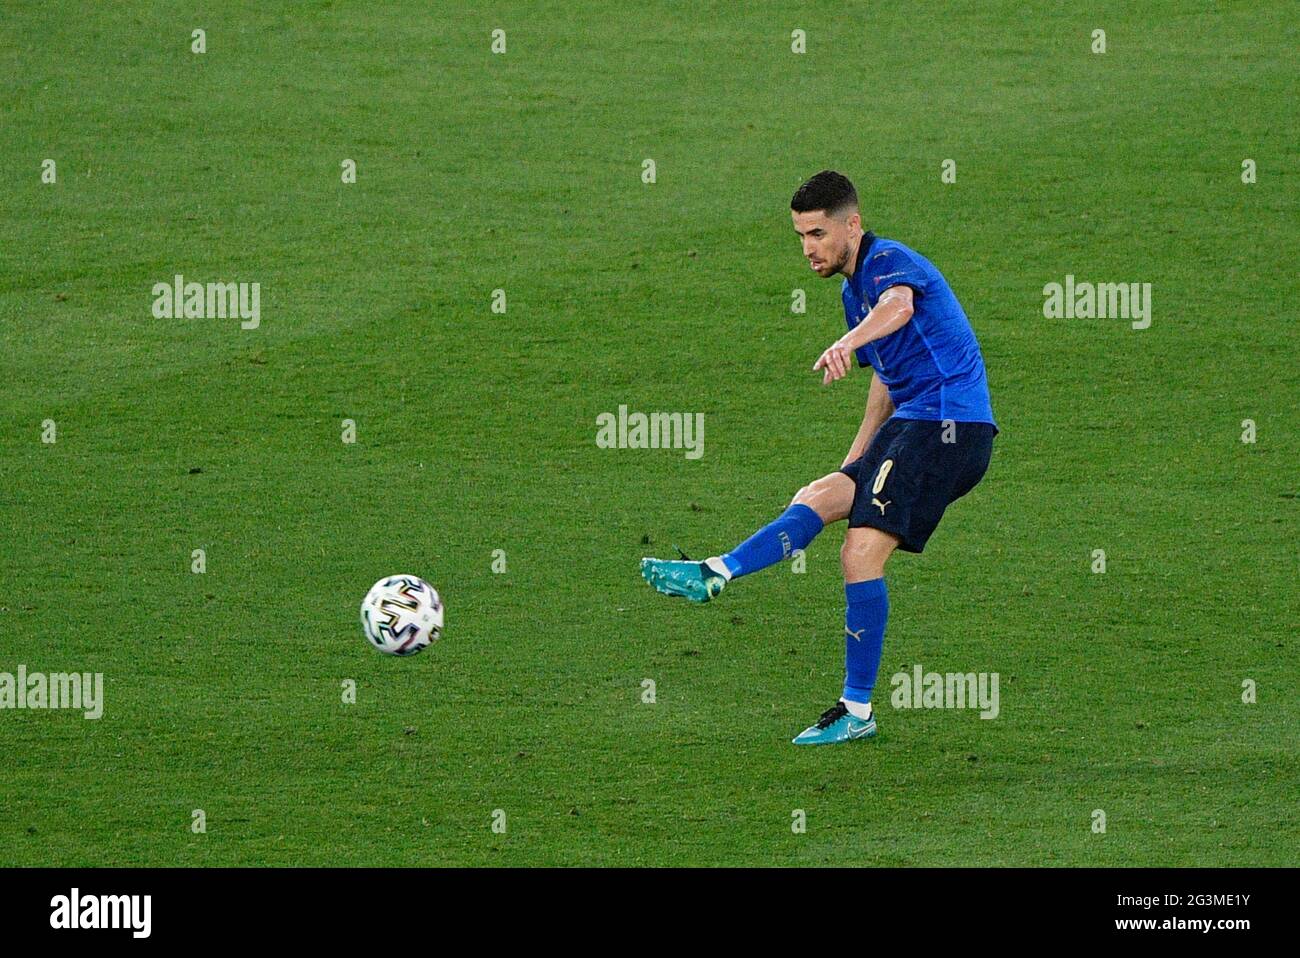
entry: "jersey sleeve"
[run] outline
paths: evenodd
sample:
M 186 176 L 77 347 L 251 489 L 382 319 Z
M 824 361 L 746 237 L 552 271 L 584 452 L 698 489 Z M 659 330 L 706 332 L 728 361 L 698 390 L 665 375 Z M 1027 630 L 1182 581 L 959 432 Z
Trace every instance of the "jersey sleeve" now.
M 889 287 L 904 285 L 912 288 L 917 298 L 923 296 L 927 290 L 928 280 L 924 270 L 904 251 L 897 249 L 887 249 L 871 256 L 864 266 L 866 272 L 865 285 L 874 301 Z

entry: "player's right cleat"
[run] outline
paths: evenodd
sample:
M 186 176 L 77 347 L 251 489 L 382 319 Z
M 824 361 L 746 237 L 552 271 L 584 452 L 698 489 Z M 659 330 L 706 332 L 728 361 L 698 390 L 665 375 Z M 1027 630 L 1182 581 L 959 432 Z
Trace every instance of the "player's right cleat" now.
M 808 745 L 835 744 L 876 736 L 877 728 L 874 711 L 868 719 L 863 720 L 849 713 L 842 700 L 820 716 L 817 722 L 792 740 L 795 745 Z
M 701 603 L 707 602 L 719 595 L 726 584 L 726 579 L 701 562 L 687 560 L 683 561 L 643 558 L 641 565 L 642 575 L 651 586 L 661 593 L 672 596 L 682 596 L 694 602 Z

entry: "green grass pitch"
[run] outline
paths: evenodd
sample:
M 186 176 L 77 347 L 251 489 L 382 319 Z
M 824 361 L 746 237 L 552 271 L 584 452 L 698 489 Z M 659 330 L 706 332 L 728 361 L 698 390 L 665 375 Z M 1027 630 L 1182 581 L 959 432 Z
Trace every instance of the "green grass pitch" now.
M 296 3 L 285 13 L 246 3 L 10 4 L 0 36 L 0 670 L 103 672 L 104 717 L 66 711 L 0 710 L 0 865 L 1298 865 L 1298 515 L 1297 16 L 1288 3 L 1104 3 L 1083 14 L 1045 3 L 494 5 Z M 837 467 L 862 415 L 865 374 L 823 389 L 810 364 L 844 328 L 838 286 L 808 272 L 788 217 L 797 184 L 823 167 L 842 170 L 858 184 L 868 227 L 923 251 L 948 276 L 981 339 L 1001 432 L 985 482 L 950 511 L 924 554 L 893 559 L 876 741 L 820 750 L 788 744 L 838 694 L 842 665 L 841 524 L 813 542 L 803 575 L 783 565 L 741 581 L 703 608 L 656 596 L 637 574 L 641 556 L 725 550 L 781 510 L 799 486 Z M 377 656 L 359 634 L 357 606 L 373 580 L 398 571 L 426 576 L 445 596 L 448 628 L 433 649 L 408 661 Z M 1000 714 L 890 708 L 889 676 L 914 667 L 1000 674 Z M 705 413 L 704 454 L 597 447 L 596 416 L 619 409 Z M 180 273 L 190 280 L 260 283 L 260 322 L 153 317 L 151 287 Z M 1044 284 L 1079 280 L 1152 283 L 1152 323 L 1043 317 Z M 807 290 L 807 314 L 791 313 L 792 290 Z

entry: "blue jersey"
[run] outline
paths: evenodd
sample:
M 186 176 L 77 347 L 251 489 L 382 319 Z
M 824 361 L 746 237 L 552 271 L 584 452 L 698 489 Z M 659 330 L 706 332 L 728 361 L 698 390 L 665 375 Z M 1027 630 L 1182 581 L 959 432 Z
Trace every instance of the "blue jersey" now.
M 866 233 L 861 240 L 854 275 L 844 280 L 842 294 L 847 324 L 851 330 L 865 318 L 887 288 L 903 284 L 913 289 L 913 316 L 899 329 L 856 350 L 860 366 L 871 366 L 886 386 L 899 418 L 919 420 L 981 422 L 995 425 L 982 355 L 967 317 L 943 276 L 927 259 L 902 244 Z

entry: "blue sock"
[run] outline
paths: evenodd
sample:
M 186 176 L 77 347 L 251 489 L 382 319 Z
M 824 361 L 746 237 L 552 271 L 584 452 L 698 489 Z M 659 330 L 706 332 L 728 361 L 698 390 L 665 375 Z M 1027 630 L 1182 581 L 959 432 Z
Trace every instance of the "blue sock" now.
M 805 548 L 823 528 L 823 522 L 814 510 L 804 504 L 793 504 L 776 519 L 755 533 L 722 558 L 733 578 L 760 570 L 789 557 L 794 550 Z
M 870 701 L 881 659 L 884 633 L 888 614 L 888 597 L 884 579 L 876 579 L 846 584 L 845 645 L 846 676 L 843 693 L 844 700 L 865 704 Z

